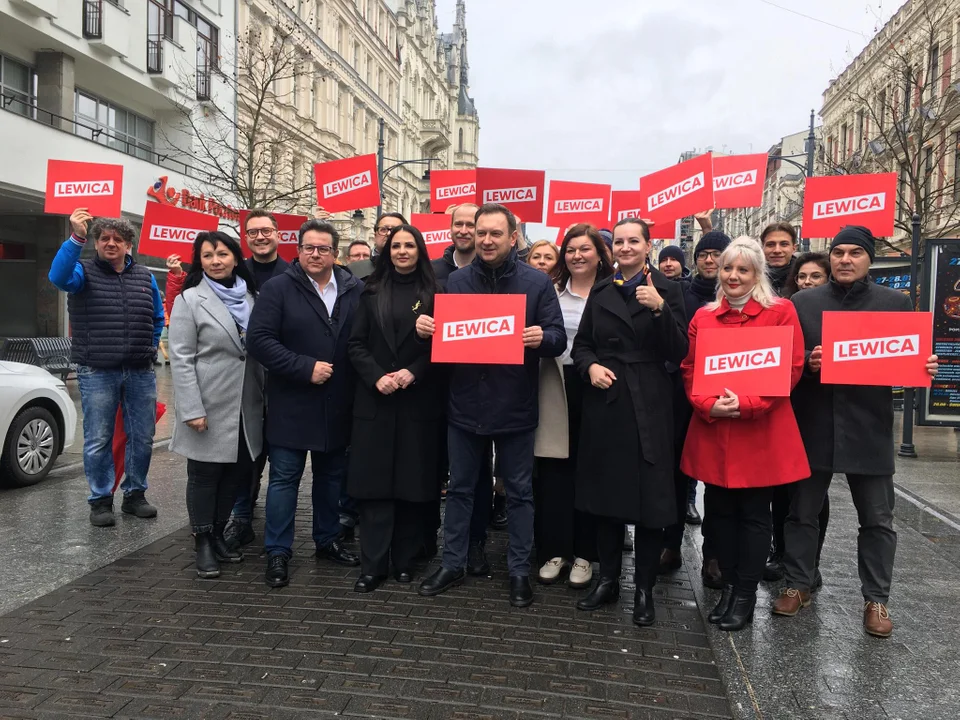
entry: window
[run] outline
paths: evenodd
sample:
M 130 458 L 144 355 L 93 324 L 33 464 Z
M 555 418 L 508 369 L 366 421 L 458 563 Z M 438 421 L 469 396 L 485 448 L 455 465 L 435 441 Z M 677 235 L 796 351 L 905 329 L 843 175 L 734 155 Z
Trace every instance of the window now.
M 388 104 L 392 109 L 394 106 L 394 92 L 395 94 L 394 84 L 392 80 L 388 80 Z
M 378 67 L 376 77 L 377 77 L 376 86 L 376 92 L 378 97 L 383 98 L 383 83 L 382 70 Z
M 858 152 L 862 152 L 865 135 L 865 114 L 863 110 L 859 110 L 856 115 L 857 129 L 856 147 Z
M 297 110 L 300 110 L 301 82 L 300 72 L 299 68 L 294 68 L 292 78 L 292 103 Z
M 906 121 L 909 120 L 909 115 L 911 107 L 911 94 L 913 86 L 913 76 L 911 68 L 907 67 L 904 72 L 904 84 L 903 93 L 904 97 L 903 114 L 902 118 Z
M 34 71 L 27 65 L 0 55 L 0 93 L 2 93 L 2 105 L 3 109 L 31 118 L 35 118 L 35 103 L 36 99 L 35 88 L 36 79 Z
M 885 88 L 879 92 L 877 99 L 877 106 L 875 114 L 877 121 L 879 133 L 883 133 L 885 125 L 886 107 L 887 94 Z
M 844 123 L 841 127 L 840 137 L 840 141 L 842 145 L 842 150 L 841 152 L 843 161 L 844 159 L 845 161 L 849 152 L 849 148 L 847 142 L 849 132 L 848 125 Z
M 309 87 L 309 116 L 315 120 L 317 115 L 317 102 L 316 81 L 311 80 Z
M 75 91 L 75 120 L 74 131 L 77 135 L 145 160 L 151 160 L 154 144 L 154 122 L 79 89 Z
M 954 135 L 954 165 L 953 170 L 954 192 L 954 201 L 960 201 L 960 132 L 956 132 Z
M 360 47 L 359 43 L 355 43 L 353 51 L 353 65 L 355 70 L 359 73 L 360 71 Z
M 370 87 L 372 86 L 372 78 L 373 64 L 371 60 L 370 56 L 365 56 L 366 75 L 365 77 L 367 86 Z
M 927 147 L 924 151 L 924 196 L 923 200 L 929 210 L 933 209 L 929 203 L 931 202 L 932 186 L 932 182 L 934 171 L 934 160 L 933 155 L 934 151 L 932 147 Z
M 346 60 L 345 44 L 346 40 L 346 27 L 342 21 L 338 21 L 336 32 L 336 46 L 338 54 Z
M 458 153 L 464 153 L 464 131 L 461 127 L 458 132 Z
M 940 65 L 940 48 L 939 44 L 934 44 L 931 48 L 929 53 L 928 84 L 931 99 L 936 99 L 939 85 Z

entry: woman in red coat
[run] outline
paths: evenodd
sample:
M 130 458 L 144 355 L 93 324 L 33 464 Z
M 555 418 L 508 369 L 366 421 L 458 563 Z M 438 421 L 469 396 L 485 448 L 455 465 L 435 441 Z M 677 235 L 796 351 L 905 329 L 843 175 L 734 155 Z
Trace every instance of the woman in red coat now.
M 711 518 L 724 585 L 721 599 L 708 618 L 723 630 L 739 630 L 752 620 L 757 586 L 762 576 L 771 539 L 770 505 L 774 486 L 795 482 L 810 476 L 810 469 L 789 396 L 776 397 L 740 396 L 728 389 L 721 397 L 692 394 L 697 354 L 697 334 L 705 329 L 725 329 L 731 333 L 742 327 L 787 326 L 793 329 L 791 388 L 799 382 L 804 364 L 804 342 L 796 311 L 790 302 L 777 298 L 766 276 L 766 262 L 758 242 L 745 236 L 732 242 L 720 257 L 718 300 L 700 309 L 689 324 L 689 352 L 681 367 L 686 391 L 694 410 L 682 456 L 681 470 L 691 477 L 704 482 L 710 498 Z

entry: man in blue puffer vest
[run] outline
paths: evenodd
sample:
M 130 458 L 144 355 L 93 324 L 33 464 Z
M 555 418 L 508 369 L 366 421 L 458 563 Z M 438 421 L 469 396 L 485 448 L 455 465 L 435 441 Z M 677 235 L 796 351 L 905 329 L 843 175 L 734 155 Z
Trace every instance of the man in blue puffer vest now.
M 125 219 L 93 218 L 86 208 L 77 208 L 70 217 L 72 233 L 55 256 L 48 277 L 55 286 L 67 293 L 72 335 L 71 361 L 76 363 L 83 417 L 84 443 L 83 455 L 84 469 L 90 488 L 91 523 L 96 526 L 114 526 L 113 493 L 115 479 L 112 446 L 117 408 L 122 407 L 127 439 L 122 511 L 143 518 L 154 518 L 158 512 L 145 498 L 155 427 L 157 394 L 154 361 L 165 322 L 163 304 L 156 281 L 149 269 L 136 263 L 131 255 L 135 231 Z M 96 258 L 79 260 L 89 236 L 95 242 Z

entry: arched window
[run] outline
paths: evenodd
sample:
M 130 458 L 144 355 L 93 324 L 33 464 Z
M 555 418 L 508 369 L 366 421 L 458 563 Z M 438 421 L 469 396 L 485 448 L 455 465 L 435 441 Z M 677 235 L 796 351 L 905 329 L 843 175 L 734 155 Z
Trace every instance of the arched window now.
M 463 128 L 460 128 L 458 134 L 458 152 L 463 154 L 464 150 L 464 132 Z

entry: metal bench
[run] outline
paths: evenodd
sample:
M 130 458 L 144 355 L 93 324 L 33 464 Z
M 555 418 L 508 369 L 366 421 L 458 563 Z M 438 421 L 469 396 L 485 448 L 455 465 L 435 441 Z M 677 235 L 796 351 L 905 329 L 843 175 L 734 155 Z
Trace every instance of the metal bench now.
M 58 375 L 65 381 L 69 374 L 76 371 L 76 366 L 70 362 L 71 342 L 70 337 L 45 337 L 41 338 L 8 338 L 4 343 L 0 356 L 0 360 L 29 364 L 41 367 L 53 374 Z

